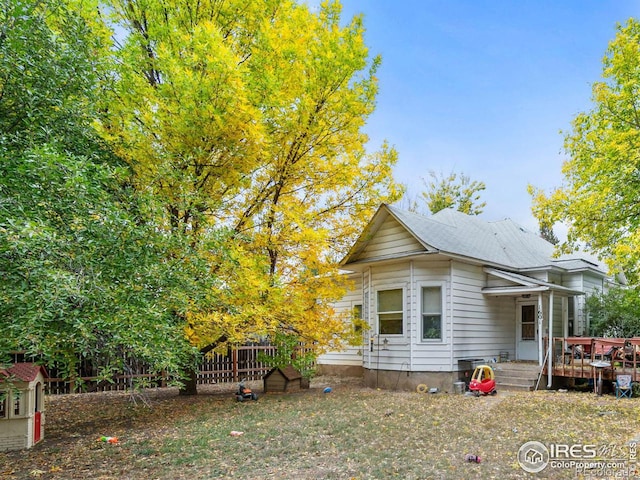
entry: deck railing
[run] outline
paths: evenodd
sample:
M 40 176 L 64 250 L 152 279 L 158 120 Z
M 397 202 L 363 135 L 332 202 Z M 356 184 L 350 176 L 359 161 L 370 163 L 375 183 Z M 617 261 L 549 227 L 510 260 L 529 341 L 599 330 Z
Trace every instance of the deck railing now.
M 595 367 L 591 365 L 593 362 L 602 361 L 609 363 L 609 367 L 602 368 L 602 379 L 615 380 L 616 376 L 622 374 L 630 374 L 633 382 L 640 382 L 640 337 L 626 338 L 580 337 L 553 337 L 552 342 L 553 361 L 552 366 L 554 376 L 577 378 L 595 378 Z M 548 339 L 545 339 L 545 353 L 548 347 Z M 548 363 L 543 372 L 548 373 Z

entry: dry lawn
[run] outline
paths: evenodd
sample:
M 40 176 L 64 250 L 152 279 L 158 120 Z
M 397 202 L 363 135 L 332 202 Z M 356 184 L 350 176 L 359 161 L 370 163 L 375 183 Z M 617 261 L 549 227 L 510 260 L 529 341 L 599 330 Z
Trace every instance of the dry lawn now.
M 0 453 L 0 479 L 208 479 L 219 478 L 264 479 L 381 479 L 602 478 L 576 475 L 576 471 L 548 467 L 536 476 L 523 472 L 516 459 L 520 445 L 533 439 L 546 444 L 596 444 L 602 458 L 628 457 L 630 440 L 640 440 L 640 399 L 616 399 L 611 394 L 599 397 L 591 393 L 536 392 L 532 393 L 501 392 L 491 397 L 382 391 L 362 387 L 358 379 L 315 378 L 311 389 L 298 394 L 264 395 L 256 402 L 237 403 L 232 394 L 234 386 L 202 387 L 197 397 L 179 397 L 175 389 L 149 391 L 134 403 L 127 393 L 108 393 L 48 397 L 45 440 L 31 450 Z M 483 457 L 480 464 L 464 462 L 467 452 Z M 98 441 L 102 435 L 118 437 L 119 443 L 112 445 Z M 239 437 L 230 436 L 231 431 L 245 432 Z M 323 393 L 324 386 L 332 386 L 332 393 Z M 260 383 L 250 385 L 261 392 Z

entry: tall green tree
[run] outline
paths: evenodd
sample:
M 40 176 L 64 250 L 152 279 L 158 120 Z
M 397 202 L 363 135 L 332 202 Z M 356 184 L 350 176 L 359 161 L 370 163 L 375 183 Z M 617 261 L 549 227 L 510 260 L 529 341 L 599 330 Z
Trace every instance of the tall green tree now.
M 540 223 L 540 236 L 551 244 L 556 245 L 559 243 L 559 240 L 553 229 L 553 227 L 548 224 L 544 223 Z
M 195 303 L 185 320 L 187 336 L 204 351 L 221 338 L 233 343 L 281 330 L 295 333 L 316 346 L 332 344 L 341 334 L 342 323 L 333 321 L 331 303 L 343 294 L 345 286 L 336 264 L 380 202 L 394 201 L 401 193 L 390 172 L 397 158 L 395 150 L 383 144 L 377 152 L 366 152 L 363 125 L 376 104 L 378 58 L 369 58 L 360 16 L 342 26 L 340 4 L 326 1 L 315 14 L 307 5 L 287 0 L 242 0 L 189 2 L 173 1 L 113 0 L 103 16 L 127 32 L 121 47 L 110 50 L 117 59 L 116 84 L 105 102 L 99 131 L 134 170 L 136 188 L 152 191 L 165 207 L 164 224 L 167 232 L 183 232 L 191 237 L 194 245 L 212 229 L 225 228 L 229 242 L 225 253 L 203 252 L 223 289 L 212 294 L 213 301 L 205 305 Z
M 640 201 L 640 95 L 640 22 L 631 18 L 625 25 L 618 25 L 615 38 L 610 43 L 603 61 L 602 79 L 594 83 L 592 96 L 593 106 L 591 110 L 580 114 L 573 120 L 572 129 L 565 135 L 565 148 L 569 158 L 563 165 L 564 185 L 547 193 L 530 185 L 529 190 L 533 198 L 532 210 L 536 217 L 550 225 L 561 221 L 568 226 L 567 240 L 560 245 L 562 251 L 569 251 L 583 246 L 607 260 L 612 268 L 623 270 L 629 280 L 637 284 L 640 270 Z
M 191 247 L 178 237 L 168 238 L 158 233 L 154 201 L 129 187 L 130 169 L 109 151 L 93 129 L 99 73 L 104 67 L 95 55 L 98 41 L 75 9 L 60 1 L 23 2 L 19 0 L 3 0 L 0 15 L 0 327 L 0 357 L 12 351 L 21 351 L 59 369 L 60 374 L 73 379 L 80 361 L 87 358 L 105 378 L 144 362 L 154 373 L 162 371 L 177 374 L 194 355 L 173 312 L 189 306 L 182 292 L 190 289 L 195 262 L 189 254 Z
M 429 175 L 430 180 L 422 179 L 425 190 L 418 197 L 432 214 L 447 208 L 453 208 L 463 213 L 470 215 L 479 215 L 483 210 L 487 202 L 481 202 L 481 192 L 486 189 L 484 182 L 473 180 L 468 176 L 463 173 L 452 172 L 446 176 L 442 173 L 438 174 L 430 170 Z M 417 211 L 421 209 L 418 201 L 414 200 L 410 206 L 411 211 Z
M 586 307 L 590 320 L 590 334 L 596 336 L 606 336 L 628 338 L 640 336 L 640 292 L 635 288 L 613 288 L 606 292 L 597 292 L 587 297 Z

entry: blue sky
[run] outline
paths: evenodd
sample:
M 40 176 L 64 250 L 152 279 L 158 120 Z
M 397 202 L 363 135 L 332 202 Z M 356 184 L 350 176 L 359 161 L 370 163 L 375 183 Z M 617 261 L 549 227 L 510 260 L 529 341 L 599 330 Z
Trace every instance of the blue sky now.
M 528 184 L 548 190 L 562 183 L 561 165 L 564 158 L 562 131 L 570 131 L 572 119 L 579 113 L 591 109 L 591 85 L 601 78 L 602 62 L 609 41 L 614 38 L 617 24 L 640 15 L 640 0 L 509 0 L 439 0 L 342 0 L 344 20 L 362 12 L 366 31 L 365 39 L 372 55 L 382 55 L 382 65 L 379 72 L 380 89 L 376 111 L 370 118 L 366 130 L 370 137 L 371 149 L 377 148 L 385 139 L 399 151 L 399 162 L 395 171 L 396 180 L 406 184 L 414 195 L 425 189 L 420 178 L 427 178 L 430 170 L 440 173 L 461 172 L 487 185 L 482 199 L 488 203 L 481 218 L 492 221 L 509 218 L 534 231 L 539 229 L 530 211 L 531 200 L 526 190 Z

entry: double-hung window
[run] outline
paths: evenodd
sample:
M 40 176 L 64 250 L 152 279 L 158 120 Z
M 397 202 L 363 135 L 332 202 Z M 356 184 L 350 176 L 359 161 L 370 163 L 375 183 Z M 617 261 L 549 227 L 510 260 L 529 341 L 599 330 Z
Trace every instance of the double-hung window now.
M 377 293 L 377 309 L 379 334 L 388 335 L 402 335 L 404 322 L 403 299 L 403 288 L 397 288 L 399 289 L 379 290 Z
M 443 340 L 443 329 L 442 286 L 423 286 L 421 293 L 422 294 L 421 309 L 422 340 Z

